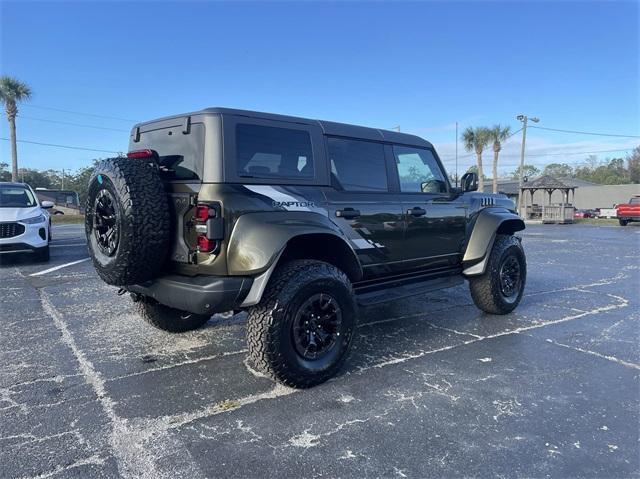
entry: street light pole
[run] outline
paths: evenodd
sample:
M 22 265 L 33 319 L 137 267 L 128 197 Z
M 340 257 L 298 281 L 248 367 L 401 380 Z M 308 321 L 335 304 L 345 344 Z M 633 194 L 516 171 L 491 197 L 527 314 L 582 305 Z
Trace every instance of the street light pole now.
M 518 203 L 517 207 L 519 213 L 521 217 L 523 216 L 522 207 L 522 192 L 524 173 L 525 148 L 527 127 L 529 118 L 525 115 L 520 114 L 515 118 L 523 123 L 522 133 L 523 132 L 521 148 L 521 155 L 519 173 L 519 180 Z M 536 123 L 539 122 L 539 118 L 534 117 L 529 120 Z

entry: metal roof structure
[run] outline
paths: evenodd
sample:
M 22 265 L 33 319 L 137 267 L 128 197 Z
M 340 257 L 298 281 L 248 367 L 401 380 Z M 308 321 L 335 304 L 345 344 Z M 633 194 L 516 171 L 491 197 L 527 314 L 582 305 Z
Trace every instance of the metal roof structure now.
M 399 132 L 336 122 L 269 113 L 220 107 L 211 107 L 198 111 L 165 117 L 139 123 L 134 125 L 134 129 L 140 126 L 167 120 L 202 115 L 229 115 L 283 122 L 319 126 L 325 135 L 341 136 L 419 146 L 432 148 L 432 144 L 418 136 Z

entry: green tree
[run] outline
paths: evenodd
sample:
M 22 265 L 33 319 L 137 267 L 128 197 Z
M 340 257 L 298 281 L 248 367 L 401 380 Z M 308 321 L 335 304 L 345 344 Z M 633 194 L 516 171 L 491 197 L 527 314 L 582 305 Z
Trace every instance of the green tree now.
M 489 129 L 485 127 L 479 127 L 475 128 L 471 127 L 467 127 L 462 134 L 462 140 L 466 151 L 475 152 L 477 159 L 477 173 L 479 177 L 479 186 L 478 184 L 479 191 L 484 191 L 484 178 L 482 160 L 482 155 L 490 140 L 489 133 Z
M 588 157 L 585 161 L 584 165 L 575 169 L 575 176 L 578 178 L 600 184 L 625 184 L 637 182 L 638 178 L 638 164 L 640 161 L 638 147 L 626 159 L 620 158 L 615 158 L 599 162 L 596 157 Z
M 477 165 L 472 165 L 474 166 L 469 167 L 467 171 L 467 173 L 476 173 L 480 179 L 480 176 L 478 172 L 478 168 Z M 483 174 L 482 176 L 483 180 L 487 180 L 488 178 L 487 176 Z
M 0 163 L 0 182 L 3 181 L 7 181 L 7 182 L 11 180 L 11 174 L 9 170 L 8 172 L 8 166 L 10 166 L 6 163 Z
M 573 168 L 569 165 L 565 163 L 551 163 L 546 165 L 543 171 L 543 175 L 547 175 L 558 178 L 559 177 L 572 177 L 574 173 Z
M 488 130 L 489 136 L 489 140 L 492 144 L 494 156 L 493 158 L 492 179 L 492 189 L 493 193 L 498 193 L 498 171 L 497 173 L 499 155 L 502 143 L 510 136 L 510 126 L 502 127 L 499 123 Z
M 4 104 L 7 117 L 9 124 L 12 159 L 12 181 L 17 181 L 18 175 L 17 149 L 16 128 L 16 124 L 15 120 L 18 112 L 17 104 L 30 98 L 32 93 L 30 87 L 26 84 L 14 78 L 7 76 L 2 76 L 0 79 L 0 101 Z
M 525 164 L 523 168 L 524 177 L 531 178 L 540 175 L 540 169 L 533 165 Z M 510 174 L 512 180 L 518 180 L 520 176 L 520 167 L 519 167 Z
M 626 157 L 627 165 L 627 169 L 629 176 L 630 182 L 635 184 L 640 182 L 640 145 L 632 151 L 632 153 Z

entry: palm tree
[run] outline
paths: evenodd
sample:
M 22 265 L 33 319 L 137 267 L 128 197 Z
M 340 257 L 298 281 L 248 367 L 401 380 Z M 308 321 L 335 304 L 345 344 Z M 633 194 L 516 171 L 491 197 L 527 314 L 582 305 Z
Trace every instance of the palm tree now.
M 28 100 L 31 96 L 31 90 L 28 85 L 14 78 L 7 76 L 2 76 L 0 79 L 0 101 L 4 104 L 9 125 L 12 157 L 12 181 L 17 181 L 18 170 L 17 159 L 16 127 L 15 122 L 16 116 L 18 112 L 17 103 L 21 101 Z
M 479 180 L 478 187 L 478 191 L 484 191 L 484 180 L 482 164 L 482 155 L 483 151 L 487 146 L 490 140 L 489 137 L 489 129 L 484 127 L 472 128 L 474 127 L 467 127 L 462 134 L 462 139 L 466 151 L 475 152 L 477 156 L 477 167 Z
M 489 139 L 492 143 L 494 155 L 493 162 L 493 193 L 498 193 L 498 187 L 497 181 L 498 176 L 497 169 L 499 153 L 501 150 L 501 145 L 510 135 L 510 126 L 503 127 L 499 124 L 493 126 L 493 128 L 489 129 Z

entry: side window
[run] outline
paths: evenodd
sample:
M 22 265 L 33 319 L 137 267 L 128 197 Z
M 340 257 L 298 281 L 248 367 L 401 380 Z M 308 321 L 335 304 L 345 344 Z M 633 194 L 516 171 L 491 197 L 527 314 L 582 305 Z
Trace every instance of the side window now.
M 238 176 L 250 178 L 254 177 L 271 178 L 289 178 L 308 179 L 314 177 L 313 159 L 310 134 L 306 131 L 302 130 L 247 124 L 237 124 L 236 129 L 236 153 L 237 161 L 236 168 Z
M 400 188 L 401 192 L 443 193 L 447 193 L 447 184 L 444 175 L 431 151 L 427 149 L 401 146 L 393 146 L 399 176 Z
M 332 179 L 346 191 L 363 191 L 384 192 L 388 191 L 384 149 L 382 144 L 366 141 L 328 137 L 328 151 L 330 160 Z

